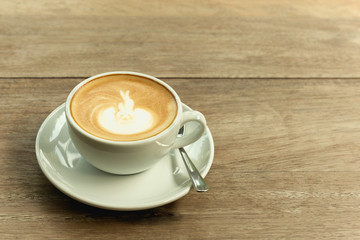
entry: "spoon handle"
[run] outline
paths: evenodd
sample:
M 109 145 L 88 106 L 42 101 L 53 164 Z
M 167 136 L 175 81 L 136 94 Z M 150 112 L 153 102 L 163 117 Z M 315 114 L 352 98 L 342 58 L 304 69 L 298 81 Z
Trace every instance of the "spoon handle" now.
M 205 192 L 209 190 L 209 188 L 202 177 L 197 169 L 186 152 L 184 148 L 180 147 L 179 150 L 186 167 L 193 184 L 194 187 L 197 192 Z

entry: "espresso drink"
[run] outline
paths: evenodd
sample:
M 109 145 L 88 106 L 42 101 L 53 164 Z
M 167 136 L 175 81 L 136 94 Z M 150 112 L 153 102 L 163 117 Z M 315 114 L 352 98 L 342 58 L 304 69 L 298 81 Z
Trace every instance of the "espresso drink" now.
M 120 141 L 134 141 L 148 138 L 158 134 L 171 125 L 175 118 L 177 113 L 177 106 L 175 98 L 168 89 L 153 80 L 143 77 L 131 75 L 114 74 L 98 78 L 90 81 L 78 89 L 72 98 L 70 107 L 72 116 L 76 123 L 87 132 L 98 137 L 109 140 Z

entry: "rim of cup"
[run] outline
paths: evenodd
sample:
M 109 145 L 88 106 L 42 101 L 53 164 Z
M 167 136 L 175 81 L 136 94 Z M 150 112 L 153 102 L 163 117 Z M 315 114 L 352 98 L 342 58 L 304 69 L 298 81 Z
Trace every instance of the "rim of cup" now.
M 182 110 L 182 106 L 181 101 L 178 95 L 173 88 L 166 83 L 159 79 L 150 75 L 145 74 L 136 72 L 128 71 L 114 71 L 110 72 L 106 72 L 95 75 L 88 78 L 82 81 L 73 88 L 69 94 L 66 100 L 65 105 L 65 114 L 68 121 L 74 128 L 82 134 L 91 139 L 97 142 L 99 142 L 114 145 L 134 145 L 141 144 L 153 141 L 168 133 L 172 127 L 178 123 Z M 109 140 L 104 138 L 98 137 L 86 131 L 77 124 L 73 118 L 70 109 L 70 104 L 73 97 L 76 92 L 84 85 L 89 82 L 98 78 L 106 76 L 110 76 L 111 75 L 131 75 L 143 77 L 149 79 L 158 83 L 165 87 L 174 97 L 176 102 L 177 108 L 177 112 L 175 118 L 171 124 L 165 129 L 159 133 L 155 135 L 148 138 L 138 140 L 124 141 Z

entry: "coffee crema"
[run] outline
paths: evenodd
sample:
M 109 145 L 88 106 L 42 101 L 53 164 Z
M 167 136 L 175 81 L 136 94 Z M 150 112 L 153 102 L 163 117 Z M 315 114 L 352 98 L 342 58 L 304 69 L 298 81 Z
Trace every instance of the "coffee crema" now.
M 153 80 L 140 76 L 125 74 L 115 74 L 97 78 L 88 82 L 79 88 L 72 98 L 70 105 L 71 114 L 76 123 L 87 132 L 98 137 L 109 140 L 118 141 L 134 141 L 148 138 L 159 134 L 172 124 L 177 114 L 177 104 L 175 98 L 169 90 L 159 83 Z

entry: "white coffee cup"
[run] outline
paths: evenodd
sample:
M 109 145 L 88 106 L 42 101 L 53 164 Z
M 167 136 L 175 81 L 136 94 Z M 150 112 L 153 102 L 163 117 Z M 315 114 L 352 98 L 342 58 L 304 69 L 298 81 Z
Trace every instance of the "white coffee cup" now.
M 168 84 L 154 77 L 144 74 L 133 72 L 112 72 L 104 73 L 88 78 L 77 85 L 70 93 L 67 98 L 65 111 L 70 137 L 75 147 L 85 160 L 97 168 L 106 172 L 116 174 L 132 174 L 144 171 L 152 167 L 173 149 L 186 146 L 194 142 L 200 138 L 205 131 L 206 127 L 206 121 L 203 115 L 197 111 L 189 111 L 183 112 L 182 108 L 182 104 L 178 95 Z M 171 125 L 157 135 L 144 139 L 133 141 L 123 141 L 107 140 L 89 133 L 79 126 L 74 119 L 71 113 L 71 101 L 75 93 L 84 85 L 90 81 L 96 81 L 98 78 L 110 75 L 118 75 L 120 74 L 131 75 L 143 77 L 152 80 L 165 87 L 174 96 L 177 106 L 177 111 L 176 116 Z M 179 129 L 189 121 L 197 122 L 196 127 L 191 131 L 185 131 L 185 135 L 181 137 L 177 137 Z

